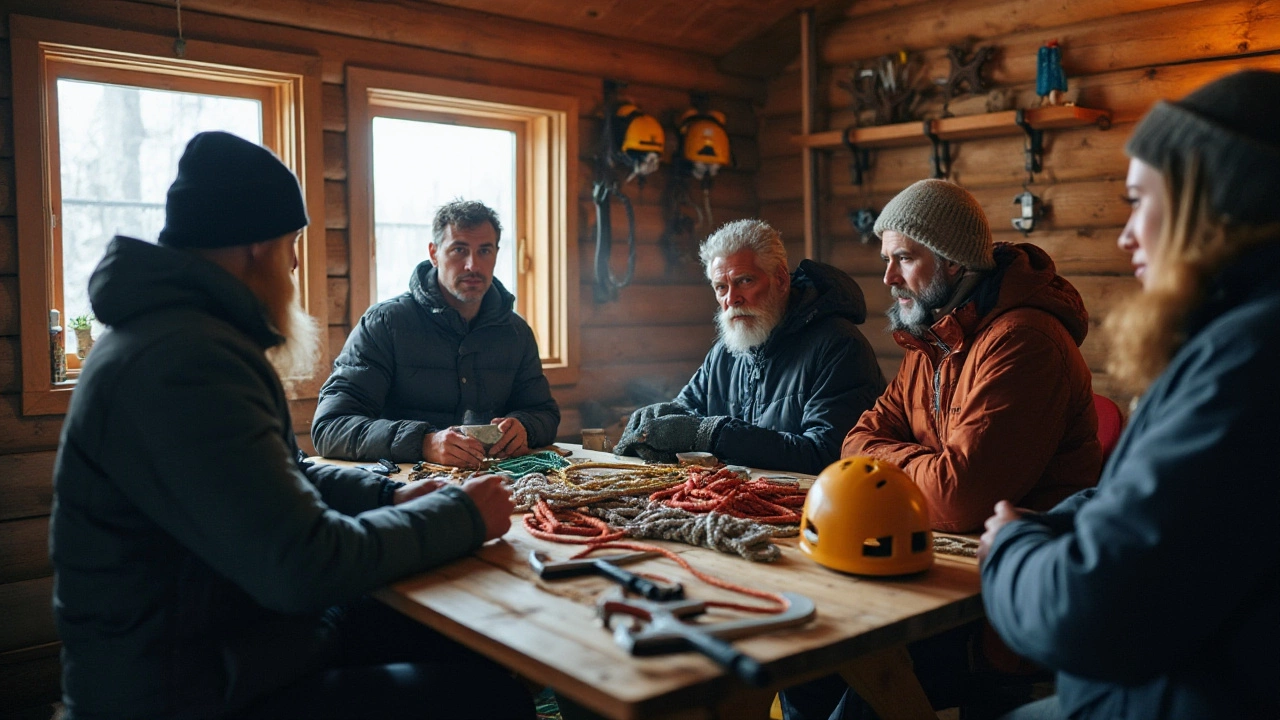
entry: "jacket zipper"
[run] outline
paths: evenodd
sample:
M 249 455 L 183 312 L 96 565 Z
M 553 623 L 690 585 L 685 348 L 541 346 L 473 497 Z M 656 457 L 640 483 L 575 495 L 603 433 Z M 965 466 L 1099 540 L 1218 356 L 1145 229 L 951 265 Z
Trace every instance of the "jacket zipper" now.
M 949 346 L 930 330 L 930 334 L 933 339 L 933 344 L 941 350 L 942 354 L 936 364 L 933 381 L 935 421 L 941 426 L 940 387 L 940 378 L 942 361 L 950 352 Z

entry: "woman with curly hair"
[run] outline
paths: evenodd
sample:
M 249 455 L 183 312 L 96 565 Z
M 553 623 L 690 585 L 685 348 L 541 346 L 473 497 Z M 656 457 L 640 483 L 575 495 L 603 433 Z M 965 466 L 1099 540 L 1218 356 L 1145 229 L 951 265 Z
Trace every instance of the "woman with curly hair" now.
M 1033 514 L 999 502 L 982 539 L 984 601 L 990 622 L 1013 650 L 1057 672 L 1057 695 L 1018 709 L 1009 718 L 1280 718 L 1280 480 L 1273 443 L 1280 437 L 1280 136 L 1280 72 L 1244 71 L 1212 82 L 1177 102 L 1159 102 L 1139 124 L 1127 146 L 1131 161 L 1126 184 L 1132 213 L 1118 243 L 1130 255 L 1143 290 L 1108 317 L 1112 356 L 1108 370 L 1142 396 L 1097 486 L 1072 496 L 1047 513 Z

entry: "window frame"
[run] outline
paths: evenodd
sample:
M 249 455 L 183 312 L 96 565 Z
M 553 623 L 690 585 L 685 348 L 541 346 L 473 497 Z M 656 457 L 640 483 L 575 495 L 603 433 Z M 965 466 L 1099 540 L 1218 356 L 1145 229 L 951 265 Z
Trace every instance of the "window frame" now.
M 371 304 L 376 290 L 376 264 L 373 259 L 374 245 L 372 122 L 374 117 L 435 121 L 459 121 L 481 127 L 518 125 L 517 227 L 504 232 L 503 242 L 515 241 L 518 285 L 516 293 L 523 315 L 536 334 L 544 372 L 552 386 L 576 383 L 579 371 L 578 270 L 577 214 L 578 104 L 577 97 L 350 66 L 346 68 L 350 275 L 349 323 L 354 327 Z
M 19 283 L 22 402 L 23 415 L 65 414 L 77 380 L 54 383 L 49 358 L 48 310 L 61 307 L 61 222 L 54 228 L 52 208 L 60 208 L 60 171 L 57 137 L 57 80 L 62 77 L 102 82 L 112 79 L 125 85 L 263 100 L 263 140 L 300 179 L 310 221 L 298 243 L 300 300 L 306 311 L 327 325 L 327 299 L 320 57 L 188 40 L 182 57 L 177 59 L 172 37 L 15 15 L 9 18 L 13 76 L 13 117 Z M 315 377 L 285 381 L 291 399 L 316 397 L 330 356 L 326 346 Z

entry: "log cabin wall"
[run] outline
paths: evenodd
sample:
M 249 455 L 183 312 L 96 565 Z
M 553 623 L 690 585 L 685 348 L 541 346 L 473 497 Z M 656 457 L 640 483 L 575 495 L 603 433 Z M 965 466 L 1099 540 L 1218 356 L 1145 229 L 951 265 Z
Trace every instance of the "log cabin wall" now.
M 307 3 L 303 0 L 251 4 L 234 0 L 189 0 L 183 3 L 183 27 L 187 38 L 321 56 L 322 64 L 329 349 L 336 357 L 348 332 L 349 279 L 345 67 L 351 65 L 578 96 L 580 112 L 578 226 L 581 287 L 572 290 L 580 302 L 580 372 L 577 384 L 553 389 L 564 411 L 560 437 L 576 441 L 581 425 L 577 406 L 590 399 L 626 403 L 625 383 L 632 378 L 647 378 L 657 385 L 678 386 L 689 377 L 711 344 L 714 298 L 694 260 L 668 270 L 657 242 L 663 225 L 659 203 L 664 172 L 639 193 L 629 189 L 636 206 L 639 246 L 635 281 L 614 303 L 595 305 L 591 292 L 594 220 L 591 198 L 592 156 L 596 148 L 604 77 L 630 82 L 623 94 L 665 122 L 689 106 L 689 91 L 709 91 L 711 108 L 725 111 L 738 165 L 717 177 L 713 198 L 717 222 L 755 215 L 756 122 L 754 108 L 764 98 L 764 82 L 719 73 L 712 59 L 679 50 L 426 4 L 350 2 Z M 50 609 L 52 578 L 47 553 L 52 471 L 62 416 L 23 416 L 21 398 L 10 56 L 7 17 L 17 14 L 172 36 L 176 27 L 173 3 L 162 0 L 2 0 L 0 28 L 0 708 L 17 708 L 58 698 L 58 645 Z M 309 430 L 315 399 L 293 402 L 293 417 L 301 445 L 310 451 Z M 615 268 L 620 274 L 626 259 L 621 209 L 615 205 Z
M 1106 341 L 1098 324 L 1116 301 L 1137 289 L 1128 258 L 1115 244 L 1129 212 L 1121 197 L 1128 163 L 1122 148 L 1135 123 L 1158 98 L 1175 98 L 1222 74 L 1249 67 L 1280 69 L 1280 2 L 1145 0 L 1063 3 L 1052 0 L 855 0 L 841 18 L 823 27 L 819 41 L 819 110 L 830 130 L 852 125 L 851 96 L 836 83 L 849 77 L 851 66 L 904 49 L 922 56 L 925 78 L 948 78 L 947 46 L 970 38 L 1000 48 L 989 68 L 995 92 L 1022 107 L 1035 107 L 1036 54 L 1043 41 L 1058 38 L 1069 85 L 1079 105 L 1111 110 L 1114 121 L 1109 131 L 1090 127 L 1045 132 L 1044 168 L 1030 187 L 1049 207 L 1048 215 L 1025 240 L 1044 248 L 1084 297 L 1092 325 L 1082 350 L 1094 374 L 1094 389 L 1126 406 L 1129 398 L 1105 373 Z M 853 274 L 868 297 L 870 319 L 864 329 L 889 377 L 897 370 L 903 351 L 884 330 L 889 295 L 883 283 L 878 241 L 862 245 L 847 216 L 848 210 L 870 206 L 878 210 L 903 187 L 931 175 L 928 145 L 872 150 L 872 166 L 861 188 L 851 182 L 848 151 L 827 152 L 819 188 L 821 258 Z M 801 131 L 800 72 L 795 66 L 772 80 L 760 121 L 758 189 L 761 216 L 777 226 L 791 242 L 793 256 L 801 251 L 804 232 L 801 154 L 790 138 Z M 1024 242 L 1009 220 L 1017 215 L 1012 199 L 1022 191 L 1024 135 L 952 142 L 952 179 L 972 191 L 983 205 L 997 241 Z M 957 116 L 986 111 L 988 98 L 953 99 L 951 109 Z M 939 117 L 940 98 L 923 104 L 923 117 Z

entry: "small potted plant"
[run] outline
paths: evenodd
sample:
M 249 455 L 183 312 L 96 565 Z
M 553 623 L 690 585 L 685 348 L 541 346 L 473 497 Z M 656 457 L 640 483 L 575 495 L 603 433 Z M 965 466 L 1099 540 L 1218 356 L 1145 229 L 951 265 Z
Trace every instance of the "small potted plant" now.
M 76 354 L 81 360 L 85 359 L 91 348 L 94 343 L 94 339 L 92 335 L 92 324 L 96 317 L 91 313 L 87 313 L 75 317 L 70 320 L 69 325 L 75 333 L 77 342 L 77 349 Z

